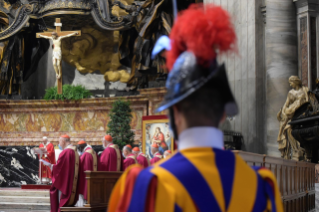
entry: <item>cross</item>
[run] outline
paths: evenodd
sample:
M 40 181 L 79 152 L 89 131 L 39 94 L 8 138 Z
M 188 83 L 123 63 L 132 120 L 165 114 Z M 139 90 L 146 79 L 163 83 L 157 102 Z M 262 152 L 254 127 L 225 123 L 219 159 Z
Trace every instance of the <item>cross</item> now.
M 56 33 L 58 37 L 55 39 L 52 38 L 52 32 L 36 33 L 36 38 L 43 38 L 50 39 L 52 40 L 54 44 L 53 49 L 53 64 L 56 72 L 58 71 L 60 76 L 57 80 L 57 86 L 58 94 L 62 94 L 62 66 L 61 62 L 62 58 L 62 46 L 61 39 L 65 38 L 66 37 L 77 36 L 81 36 L 81 31 L 61 31 L 62 24 L 60 20 L 60 18 L 56 18 L 56 21 L 54 25 L 56 26 Z M 54 52 L 55 53 L 59 56 L 54 56 Z

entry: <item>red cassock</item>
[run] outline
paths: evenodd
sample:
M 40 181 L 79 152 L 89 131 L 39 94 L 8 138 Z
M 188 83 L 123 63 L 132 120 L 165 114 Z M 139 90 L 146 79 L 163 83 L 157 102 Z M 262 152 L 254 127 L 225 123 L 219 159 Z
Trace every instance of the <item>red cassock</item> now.
M 85 178 L 86 176 L 84 171 L 97 171 L 97 156 L 94 150 L 90 147 L 89 147 L 87 148 L 86 148 L 84 153 L 82 154 L 80 158 L 79 177 L 78 186 L 77 190 L 78 194 L 82 194 L 83 195 L 85 200 L 87 200 L 87 182 Z
M 45 147 L 44 144 L 40 144 L 39 147 L 40 148 L 46 148 L 48 153 L 45 155 L 47 155 L 46 158 L 44 154 L 42 157 L 42 159 L 52 164 L 56 164 L 55 158 L 55 154 L 54 145 L 52 143 L 48 143 Z M 51 169 L 47 166 L 45 166 L 42 162 L 41 164 L 41 170 L 42 178 L 51 178 Z
M 76 147 L 70 145 L 60 153 L 57 163 L 53 166 L 52 173 L 52 185 L 50 189 L 50 194 L 51 212 L 60 212 L 60 207 L 71 206 L 77 201 L 76 196 L 76 192 L 79 167 L 79 156 L 76 150 Z M 59 191 L 61 191 L 61 198 L 59 204 Z
M 123 163 L 123 171 L 127 170 L 125 169 L 132 165 L 135 164 L 137 164 L 137 161 L 134 154 L 129 154 L 126 158 Z
M 111 144 L 107 146 L 100 156 L 98 166 L 98 171 L 120 171 L 121 169 L 122 159 L 120 151 L 117 145 L 113 144 Z
M 143 153 L 139 153 L 138 157 L 137 155 L 137 160 L 138 164 L 142 165 L 145 169 L 146 168 L 151 165 L 150 164 L 150 163 L 147 157 Z
M 150 160 L 151 165 L 152 165 L 157 162 L 161 160 L 163 156 L 159 153 L 157 153 L 159 152 L 155 153 L 154 157 Z

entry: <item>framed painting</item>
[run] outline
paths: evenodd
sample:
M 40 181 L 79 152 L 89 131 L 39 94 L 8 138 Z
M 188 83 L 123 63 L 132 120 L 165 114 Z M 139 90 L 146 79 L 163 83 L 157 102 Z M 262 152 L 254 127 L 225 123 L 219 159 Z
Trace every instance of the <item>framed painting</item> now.
M 174 147 L 174 141 L 173 137 L 170 132 L 169 127 L 169 121 L 167 116 L 165 115 L 158 115 L 154 116 L 143 116 L 142 119 L 142 147 L 143 153 L 147 155 L 149 158 L 153 158 L 153 156 L 151 152 L 151 145 L 156 142 L 159 146 L 159 151 L 162 155 L 166 150 L 171 150 L 173 153 Z

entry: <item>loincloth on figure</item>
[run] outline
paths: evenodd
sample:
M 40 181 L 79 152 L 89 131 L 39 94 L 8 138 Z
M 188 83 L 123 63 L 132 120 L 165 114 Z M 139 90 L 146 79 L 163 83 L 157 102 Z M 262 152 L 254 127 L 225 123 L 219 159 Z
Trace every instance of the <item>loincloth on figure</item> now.
M 62 58 L 62 56 L 61 51 L 53 51 L 53 59 L 61 60 Z

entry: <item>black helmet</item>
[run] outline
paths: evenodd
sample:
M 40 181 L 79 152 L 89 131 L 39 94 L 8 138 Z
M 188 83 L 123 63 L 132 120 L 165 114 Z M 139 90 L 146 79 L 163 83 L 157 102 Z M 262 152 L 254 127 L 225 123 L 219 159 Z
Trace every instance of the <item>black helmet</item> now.
M 228 116 L 235 116 L 238 112 L 238 107 L 235 100 L 233 96 L 229 85 L 227 76 L 224 64 L 219 66 L 216 59 L 212 61 L 210 66 L 208 68 L 204 68 L 197 64 L 197 60 L 195 56 L 192 52 L 183 52 L 180 56 L 176 61 L 169 75 L 166 83 L 167 93 L 164 98 L 164 100 L 157 109 L 156 112 L 160 112 L 180 102 L 205 85 L 209 83 L 209 87 L 212 89 L 219 90 L 222 94 L 223 101 L 225 106 L 225 111 Z

